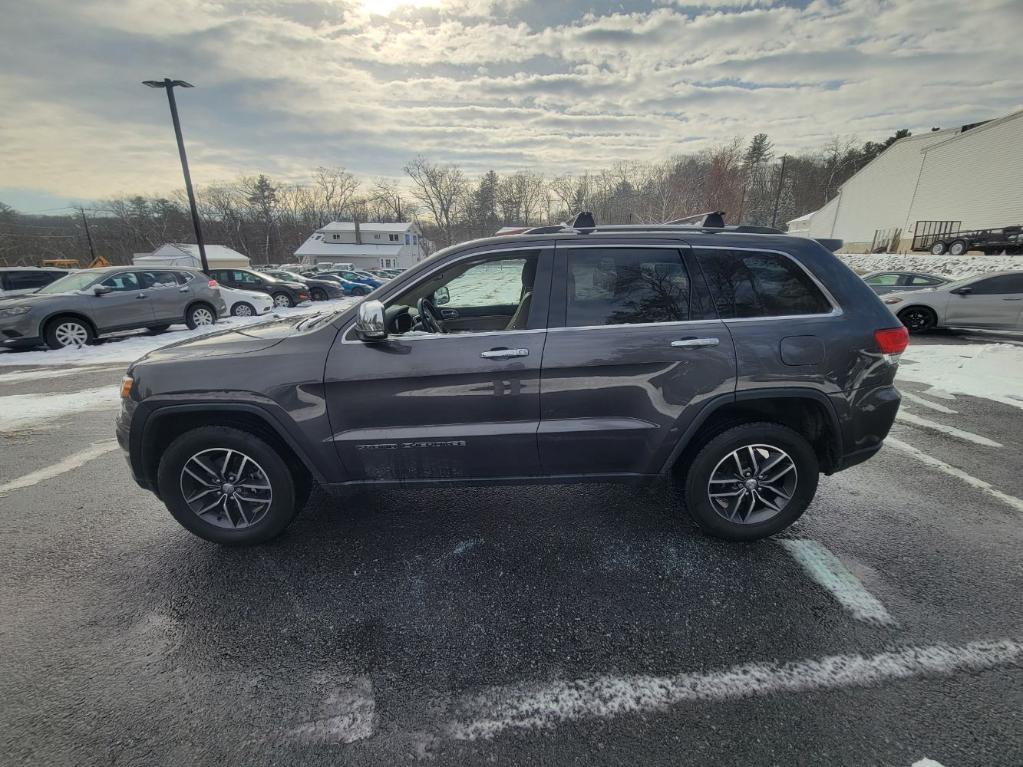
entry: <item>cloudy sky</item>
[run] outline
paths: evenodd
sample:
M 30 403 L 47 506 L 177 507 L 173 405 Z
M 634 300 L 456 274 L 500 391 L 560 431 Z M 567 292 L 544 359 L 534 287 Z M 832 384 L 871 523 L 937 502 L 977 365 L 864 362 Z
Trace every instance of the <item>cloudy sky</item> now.
M 0 199 L 28 212 L 123 193 L 166 192 L 181 185 L 165 97 L 138 82 L 168 76 L 193 82 L 196 88 L 178 94 L 194 180 L 203 183 L 261 171 L 283 179 L 300 181 L 317 165 L 340 165 L 367 177 L 397 177 L 404 162 L 420 152 L 433 160 L 457 162 L 470 171 L 528 169 L 549 173 L 577 172 L 623 160 L 652 160 L 765 130 L 782 151 L 818 146 L 836 135 L 878 140 L 905 126 L 915 131 L 991 118 L 1023 107 L 1023 2 L 1016 0 L 681 0 L 599 2 L 592 0 L 133 0 L 0 0 Z

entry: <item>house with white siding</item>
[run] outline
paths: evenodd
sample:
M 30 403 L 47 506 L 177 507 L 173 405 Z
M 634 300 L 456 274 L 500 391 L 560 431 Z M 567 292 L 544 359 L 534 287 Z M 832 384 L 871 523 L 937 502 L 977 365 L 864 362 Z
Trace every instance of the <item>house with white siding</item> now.
M 315 231 L 295 252 L 296 260 L 303 264 L 332 263 L 351 263 L 357 268 L 409 268 L 429 254 L 428 242 L 424 238 L 417 223 L 344 222 L 332 222 Z
M 897 141 L 842 185 L 836 197 L 818 210 L 788 222 L 790 233 L 817 238 L 838 238 L 844 241 L 842 252 L 867 252 L 873 249 L 908 251 L 913 245 L 914 231 L 930 227 L 951 226 L 963 230 L 992 228 L 1023 223 L 1023 110 L 994 120 L 905 138 Z

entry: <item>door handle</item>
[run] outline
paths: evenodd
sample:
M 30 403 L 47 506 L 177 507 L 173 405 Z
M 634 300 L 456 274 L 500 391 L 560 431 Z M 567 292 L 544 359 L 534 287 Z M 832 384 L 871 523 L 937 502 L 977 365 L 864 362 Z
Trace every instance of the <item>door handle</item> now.
M 495 349 L 482 352 L 480 357 L 487 359 L 502 359 L 528 356 L 529 350 L 524 348 L 510 349 Z
M 719 345 L 719 338 L 686 338 L 677 340 L 671 342 L 670 346 L 677 348 L 715 347 Z
M 138 299 L 143 299 L 147 298 L 147 294 L 143 293 L 139 293 L 136 297 Z
M 179 293 L 186 293 L 190 292 L 190 288 L 186 286 L 179 288 Z

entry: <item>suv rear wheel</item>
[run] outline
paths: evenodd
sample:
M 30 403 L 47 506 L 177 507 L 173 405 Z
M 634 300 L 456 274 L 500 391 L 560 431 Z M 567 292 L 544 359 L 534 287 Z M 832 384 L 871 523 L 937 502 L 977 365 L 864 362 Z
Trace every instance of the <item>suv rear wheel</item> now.
M 95 339 L 95 334 L 88 322 L 76 317 L 66 316 L 55 318 L 47 323 L 44 335 L 47 346 L 51 349 L 56 350 L 71 347 L 80 347 L 92 343 Z
M 713 437 L 699 450 L 688 469 L 685 482 L 685 500 L 687 509 L 698 526 L 709 535 L 733 541 L 749 541 L 764 538 L 780 532 L 798 519 L 813 499 L 819 479 L 819 463 L 813 447 L 800 433 L 779 424 L 764 421 L 735 426 Z
M 217 319 L 217 313 L 212 307 L 205 303 L 201 303 L 190 306 L 186 313 L 186 324 L 190 330 L 202 326 L 206 326 L 215 324 Z
M 209 541 L 226 545 L 254 545 L 268 541 L 279 535 L 293 519 L 300 507 L 303 495 L 283 457 L 266 442 L 250 433 L 225 426 L 208 426 L 189 431 L 175 439 L 166 449 L 159 465 L 157 479 L 161 497 L 176 520 L 188 530 Z

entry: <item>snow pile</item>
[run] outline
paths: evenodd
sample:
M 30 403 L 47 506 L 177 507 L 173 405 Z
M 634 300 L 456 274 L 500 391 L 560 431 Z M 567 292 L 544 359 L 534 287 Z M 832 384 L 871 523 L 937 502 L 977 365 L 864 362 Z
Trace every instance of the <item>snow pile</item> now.
M 196 338 L 223 330 L 272 321 L 276 318 L 307 315 L 316 312 L 344 309 L 359 301 L 353 297 L 319 302 L 299 307 L 276 309 L 271 313 L 256 317 L 227 317 L 219 320 L 216 325 L 190 330 L 183 326 L 174 325 L 173 330 L 157 335 L 150 335 L 143 331 L 118 334 L 91 346 L 58 350 L 38 350 L 19 352 L 0 352 L 0 366 L 88 366 L 112 363 L 129 363 L 158 348 L 187 339 Z
M 926 253 L 888 254 L 844 254 L 838 253 L 838 257 L 851 268 L 859 273 L 865 273 L 879 271 L 912 271 L 938 275 L 950 278 L 960 278 L 984 273 L 1009 270 L 1023 270 L 1023 256 L 1017 255 L 987 256 L 954 256 L 950 255 L 936 256 Z
M 911 345 L 902 356 L 896 381 L 909 381 L 931 385 L 928 394 L 946 399 L 958 394 L 987 399 L 1023 409 L 1023 347 L 1007 344 L 992 343 L 973 345 Z

